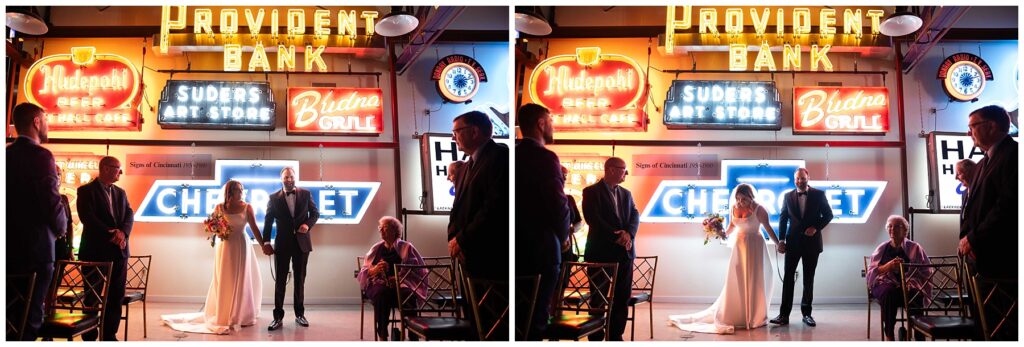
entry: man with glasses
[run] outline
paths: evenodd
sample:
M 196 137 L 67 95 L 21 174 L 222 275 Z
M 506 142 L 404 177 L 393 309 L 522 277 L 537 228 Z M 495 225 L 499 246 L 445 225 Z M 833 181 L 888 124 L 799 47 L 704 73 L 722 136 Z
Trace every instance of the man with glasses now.
M 977 147 L 984 151 L 985 157 L 978 163 L 973 180 L 968 189 L 969 196 L 963 209 L 963 220 L 961 226 L 962 237 L 959 243 L 959 253 L 975 260 L 978 273 L 987 277 L 1017 279 L 1018 263 L 1017 252 L 1018 234 L 1018 143 L 1008 136 L 1010 121 L 1008 114 L 1002 107 L 991 105 L 976 110 L 969 115 L 968 132 Z
M 590 228 L 587 238 L 584 257 L 587 262 L 605 263 L 612 262 L 619 263 L 614 285 L 613 302 L 609 315 L 610 323 L 607 339 L 611 341 L 622 341 L 627 317 L 627 302 L 631 294 L 633 261 L 636 256 L 634 243 L 639 223 L 639 214 L 630 191 L 620 186 L 625 180 L 628 172 L 624 159 L 612 157 L 605 161 L 603 179 L 583 190 L 583 215 Z M 603 330 L 590 336 L 589 340 L 601 340 L 605 338 Z M 591 288 L 591 293 L 608 290 L 597 285 Z M 592 302 L 595 306 L 598 298 L 592 295 Z
M 133 211 L 129 204 L 125 190 L 114 185 L 123 173 L 120 161 L 113 156 L 105 156 L 100 161 L 99 176 L 91 182 L 78 188 L 77 206 L 79 217 L 84 227 L 81 239 L 79 257 L 81 261 L 102 262 L 112 262 L 111 274 L 109 281 L 108 297 L 103 316 L 104 322 L 102 337 L 103 341 L 116 341 L 115 337 L 121 321 L 121 303 L 125 294 L 127 263 L 130 253 L 128 244 L 133 224 Z M 84 341 L 94 341 L 98 338 L 95 330 L 82 335 Z
M 455 118 L 453 125 L 453 138 L 458 148 L 469 157 L 455 185 L 455 196 L 447 230 L 449 252 L 453 259 L 462 263 L 465 275 L 470 278 L 503 281 L 508 281 L 509 237 L 509 148 L 492 140 L 492 125 L 487 115 L 478 111 L 471 111 Z M 494 340 L 507 340 L 507 326 L 497 328 Z M 480 320 L 484 322 L 494 322 L 496 318 L 482 309 Z M 463 311 L 471 312 L 466 304 Z
M 35 340 L 37 332 L 43 321 L 43 302 L 54 272 L 54 241 L 65 234 L 67 220 L 71 216 L 65 212 L 58 189 L 60 180 L 52 153 L 40 145 L 48 140 L 46 117 L 42 108 L 31 103 L 21 103 L 14 108 L 12 116 L 18 138 L 6 148 L 6 186 L 8 190 L 6 229 L 6 267 L 7 275 L 36 273 L 34 289 L 30 296 L 30 305 L 22 338 L 28 341 Z M 16 312 L 8 309 L 8 322 L 14 322 Z M 8 304 L 11 304 L 13 291 L 8 290 Z M 7 341 L 14 340 L 18 336 L 8 336 Z

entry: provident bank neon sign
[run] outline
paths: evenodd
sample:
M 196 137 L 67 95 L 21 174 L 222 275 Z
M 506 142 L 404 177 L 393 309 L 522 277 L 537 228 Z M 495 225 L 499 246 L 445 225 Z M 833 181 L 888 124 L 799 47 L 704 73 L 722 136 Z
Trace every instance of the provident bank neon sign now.
M 262 223 L 271 194 L 282 188 L 280 172 L 285 166 L 295 169 L 295 178 L 300 178 L 299 161 L 289 160 L 216 160 L 214 180 L 156 180 L 146 195 L 135 216 L 135 221 L 202 223 L 223 200 L 222 192 L 224 183 L 233 178 L 244 185 L 243 199 L 253 206 L 257 222 Z M 311 192 L 320 214 L 317 224 L 359 224 L 380 186 L 380 182 L 308 181 L 299 180 L 295 185 Z
M 757 190 L 757 201 L 765 207 L 769 215 L 771 225 L 777 226 L 781 209 L 787 193 L 794 189 L 793 175 L 796 168 L 805 167 L 804 160 L 721 160 L 721 180 L 667 180 L 661 182 L 645 208 L 640 220 L 649 223 L 701 223 L 707 213 L 717 212 L 728 218 L 728 203 L 733 190 L 740 183 L 752 184 Z M 887 185 L 886 181 L 809 181 L 810 186 L 824 191 L 834 216 L 832 223 L 862 224 L 867 221 Z

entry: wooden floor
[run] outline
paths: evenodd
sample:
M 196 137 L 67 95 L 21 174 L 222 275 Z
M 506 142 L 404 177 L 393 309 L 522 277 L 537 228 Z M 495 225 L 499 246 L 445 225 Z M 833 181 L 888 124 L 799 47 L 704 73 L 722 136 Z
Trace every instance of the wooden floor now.
M 282 329 L 272 332 L 265 330 L 272 317 L 272 305 L 263 305 L 258 325 L 239 329 L 228 335 L 219 335 L 184 333 L 172 330 L 160 322 L 159 315 L 200 310 L 201 304 L 161 303 L 148 303 L 148 341 L 359 341 L 359 305 L 307 305 L 306 315 L 311 325 L 307 329 L 296 325 L 290 307 L 286 307 L 286 318 Z M 707 305 L 659 303 L 654 305 L 654 341 L 866 341 L 866 305 L 817 305 L 813 314 L 819 326 L 812 328 L 804 325 L 800 320 L 799 308 L 795 307 L 790 326 L 761 328 L 752 330 L 738 330 L 732 335 L 719 335 L 684 332 L 667 325 L 667 317 L 672 314 L 690 313 L 703 309 Z M 651 341 L 647 306 L 639 306 L 636 331 L 636 341 Z M 132 305 L 129 341 L 143 340 L 141 304 Z M 371 325 L 372 308 L 367 307 L 365 326 L 365 339 L 373 341 Z M 872 309 L 872 339 L 879 339 L 877 321 L 878 310 Z M 769 309 L 769 316 L 775 316 L 779 310 L 774 306 Z M 123 325 L 116 338 L 123 339 Z M 624 339 L 629 340 L 629 324 Z

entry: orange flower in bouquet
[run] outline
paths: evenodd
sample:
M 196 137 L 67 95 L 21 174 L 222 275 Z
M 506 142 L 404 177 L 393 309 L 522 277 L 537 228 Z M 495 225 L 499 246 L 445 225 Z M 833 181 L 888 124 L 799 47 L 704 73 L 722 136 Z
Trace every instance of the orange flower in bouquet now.
M 226 240 L 230 235 L 232 231 L 226 217 L 219 207 L 204 221 L 204 231 L 209 234 L 208 238 L 213 248 L 214 244 L 214 237 L 218 237 L 222 240 Z
M 704 245 L 707 245 L 712 238 L 719 239 L 725 239 L 723 223 L 724 219 L 719 213 L 709 213 L 702 223 L 705 236 Z

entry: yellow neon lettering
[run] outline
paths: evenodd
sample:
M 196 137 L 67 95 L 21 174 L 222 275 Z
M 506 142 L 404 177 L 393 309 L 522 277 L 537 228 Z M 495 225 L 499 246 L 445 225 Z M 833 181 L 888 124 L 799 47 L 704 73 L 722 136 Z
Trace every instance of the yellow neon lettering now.
M 265 72 L 270 71 L 271 67 L 264 48 L 262 42 L 257 42 L 252 55 L 249 62 L 248 67 L 248 71 L 256 71 L 257 68 L 261 68 Z
M 835 26 L 836 22 L 835 16 L 836 14 L 835 9 L 830 9 L 826 8 L 820 10 L 819 15 L 819 35 L 821 36 L 828 37 L 836 34 L 836 30 Z
M 271 12 L 270 34 L 272 39 L 277 39 L 279 35 L 279 27 L 278 10 L 274 8 Z
M 700 16 L 699 33 L 704 34 L 708 33 L 718 35 L 719 33 L 717 27 L 717 9 L 712 9 L 702 8 L 700 11 Z
M 287 13 L 287 29 L 288 35 L 300 36 L 305 33 L 305 17 L 304 10 L 300 9 L 289 9 Z
M 777 70 L 775 62 L 770 50 L 770 46 L 769 46 L 767 41 L 763 41 L 754 64 L 754 71 L 761 71 L 762 67 L 767 67 L 769 71 L 775 71 Z
M 258 10 L 255 19 L 251 9 L 246 9 L 245 12 L 246 19 L 250 34 L 251 38 L 255 39 L 259 34 L 261 30 L 265 14 L 264 8 L 263 10 L 262 8 Z
M 764 36 L 766 32 L 766 28 L 768 24 L 768 19 L 770 15 L 770 11 L 768 8 L 764 8 L 761 15 L 759 17 L 756 9 L 752 8 L 751 7 L 750 12 L 754 26 L 755 32 L 758 37 Z
M 833 71 L 833 67 L 827 55 L 828 52 L 832 45 L 826 45 L 820 49 L 818 45 L 812 45 L 810 54 L 811 66 L 811 71 L 818 71 L 818 65 L 819 63 L 823 65 L 825 71 L 829 72 Z
M 314 62 L 319 71 L 322 72 L 328 71 L 326 65 L 321 56 L 325 49 L 325 46 L 319 46 L 314 50 L 311 45 L 307 45 L 304 54 L 304 70 L 307 72 L 312 72 Z
M 357 19 L 355 11 L 351 10 L 347 12 L 341 9 L 338 13 L 338 35 L 346 35 L 353 36 L 357 35 L 356 30 Z
M 793 10 L 793 31 L 794 37 L 798 37 L 810 33 L 811 25 L 810 14 L 810 10 L 807 8 L 797 8 Z
M 186 28 L 186 6 L 173 6 L 178 9 L 177 18 L 173 20 L 171 18 L 171 6 L 162 6 L 161 21 L 161 26 L 159 48 L 160 54 L 167 54 L 169 50 L 169 30 L 180 30 Z
M 238 33 L 238 13 L 236 9 L 223 9 L 220 13 L 220 30 L 222 34 L 233 35 Z
M 776 33 L 779 38 L 783 37 L 784 33 L 785 20 L 784 13 L 783 9 L 779 8 L 777 11 L 776 20 Z
M 288 71 L 295 71 L 295 47 L 294 45 L 286 47 L 283 45 L 279 45 L 277 55 L 277 71 L 285 70 L 286 66 Z
M 743 13 L 742 9 L 738 8 L 728 8 L 725 13 L 725 30 L 728 35 L 737 36 L 743 33 L 744 23 Z
M 194 34 L 200 34 L 205 32 L 213 36 L 212 23 L 212 11 L 209 9 L 197 9 L 194 11 L 195 17 L 194 30 Z
M 674 40 L 675 31 L 688 29 L 692 26 L 691 17 L 692 6 L 683 6 L 683 19 L 680 20 L 676 19 L 676 6 L 667 6 L 666 32 L 665 37 L 665 55 L 673 55 L 674 45 L 675 47 Z
M 799 44 L 792 46 L 788 44 L 783 46 L 783 71 L 797 71 L 801 70 L 801 48 Z
M 880 10 L 867 10 L 867 17 L 871 18 L 871 31 L 872 35 L 876 35 L 880 34 L 880 18 L 884 16 L 884 11 Z
M 224 71 L 240 71 L 241 69 L 242 52 L 240 44 L 225 44 L 224 47 Z
M 374 11 L 362 11 L 361 18 L 365 19 L 365 31 L 367 36 L 372 36 L 375 32 L 374 27 L 375 29 L 375 20 L 378 16 L 378 12 Z
M 316 10 L 314 13 L 314 21 L 313 19 L 314 30 L 313 31 L 314 35 L 321 36 L 330 35 L 330 11 L 326 10 Z
M 729 47 L 729 62 L 731 71 L 742 71 L 746 70 L 747 62 L 747 55 L 746 46 L 742 44 L 731 44 Z
M 844 28 L 843 30 L 844 34 L 855 34 L 856 38 L 861 38 L 863 33 L 863 25 L 862 12 L 859 8 L 855 11 L 849 9 L 844 9 Z

